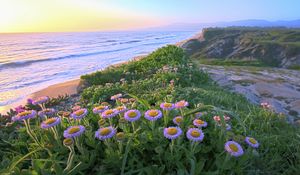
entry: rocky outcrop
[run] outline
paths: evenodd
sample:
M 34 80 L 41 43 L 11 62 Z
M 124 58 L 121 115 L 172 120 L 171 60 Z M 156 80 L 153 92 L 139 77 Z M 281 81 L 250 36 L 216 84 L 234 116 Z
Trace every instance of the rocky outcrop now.
M 274 111 L 278 113 L 282 113 L 289 116 L 289 121 L 292 122 L 300 119 L 300 80 L 299 71 L 286 69 L 276 68 L 242 67 L 229 67 L 206 65 L 201 65 L 201 69 L 207 71 L 216 82 L 221 86 L 243 95 L 251 102 L 259 105 L 260 103 L 265 102 L 269 103 Z
M 287 68 L 294 66 L 300 66 L 300 29 L 290 29 L 280 28 L 276 29 L 270 28 L 269 29 L 263 28 L 209 28 L 203 30 L 202 33 L 186 41 L 178 44 L 183 48 L 184 48 L 189 55 L 196 59 L 205 58 L 234 59 L 255 60 L 259 60 L 267 65 Z

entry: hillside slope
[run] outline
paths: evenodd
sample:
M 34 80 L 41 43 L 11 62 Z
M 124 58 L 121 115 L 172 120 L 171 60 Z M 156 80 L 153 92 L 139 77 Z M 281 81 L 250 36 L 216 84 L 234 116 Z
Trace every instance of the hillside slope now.
M 190 39 L 185 42 L 180 44 L 181 47 L 186 50 L 191 57 L 199 59 L 202 58 L 208 58 L 229 59 L 258 60 L 267 65 L 287 68 L 300 66 L 300 29 L 272 28 L 208 28 L 203 30 L 202 33 L 196 37 Z

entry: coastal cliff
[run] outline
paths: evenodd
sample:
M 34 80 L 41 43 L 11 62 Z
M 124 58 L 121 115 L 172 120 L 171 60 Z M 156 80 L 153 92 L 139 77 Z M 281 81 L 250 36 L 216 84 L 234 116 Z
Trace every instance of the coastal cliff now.
M 197 59 L 207 58 L 236 60 L 259 61 L 266 65 L 287 68 L 294 68 L 300 66 L 300 29 L 272 28 L 205 28 L 201 33 L 194 37 L 179 44 L 192 58 Z

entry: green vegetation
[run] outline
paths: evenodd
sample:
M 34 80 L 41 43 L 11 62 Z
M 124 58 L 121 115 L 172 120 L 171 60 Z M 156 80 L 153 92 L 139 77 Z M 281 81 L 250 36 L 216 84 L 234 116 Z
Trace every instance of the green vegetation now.
M 15 174 L 298 174 L 300 167 L 299 128 L 289 125 L 286 121 L 284 116 L 277 115 L 270 110 L 250 104 L 244 97 L 227 91 L 216 85 L 207 74 L 191 63 L 191 59 L 185 55 L 183 50 L 174 46 L 168 46 L 157 50 L 142 60 L 81 77 L 90 85 L 83 91 L 80 106 L 88 109 L 88 113 L 82 120 L 61 117 L 62 122 L 53 129 L 41 129 L 39 123 L 46 119 L 37 118 L 25 121 L 30 123 L 29 127 L 24 128 L 21 121 L 15 123 L 11 126 L 1 129 L 0 173 Z M 100 104 L 107 105 L 112 109 L 125 104 L 128 109 L 138 109 L 143 116 L 133 123 L 126 121 L 122 113 L 110 119 L 101 118 L 98 114 L 93 114 L 92 109 Z M 186 133 L 189 128 L 193 128 L 193 121 L 197 112 L 202 112 L 201 119 L 207 122 L 208 126 L 202 129 L 205 137 L 201 143 L 194 143 L 187 139 Z M 172 141 L 164 137 L 164 127 L 175 126 L 172 119 L 179 115 L 183 116 L 183 122 L 179 126 L 183 131 L 182 135 Z M 75 143 L 65 141 L 66 146 L 62 146 L 64 130 L 69 126 L 79 125 L 84 125 L 86 129 L 83 134 L 75 139 Z M 224 150 L 224 145 L 228 140 L 233 140 L 239 143 L 244 150 L 244 154 L 239 157 L 234 157 Z M 95 138 L 95 132 L 100 128 L 111 126 L 116 128 L 118 135 L 104 141 Z M 165 102 L 174 103 L 184 99 L 190 103 L 187 108 L 175 109 L 168 112 L 160 109 L 160 103 Z M 159 109 L 163 111 L 163 118 L 151 122 L 144 118 L 144 112 L 150 109 Z M 257 149 L 251 147 L 244 142 L 245 136 L 253 137 L 261 144 Z M 111 100 L 111 96 L 122 92 L 124 102 L 120 100 Z M 232 120 L 226 121 L 222 118 L 218 123 L 212 116 L 225 116 L 230 116 Z M 231 131 L 226 130 L 226 123 L 232 126 Z M 28 130 L 32 131 L 33 137 L 27 134 Z M 134 98 L 129 102 L 124 99 Z
M 228 28 L 209 28 L 203 30 L 203 40 L 200 41 L 196 39 L 189 40 L 186 45 L 185 48 L 190 56 L 196 59 L 205 58 L 216 58 L 221 59 L 228 58 L 237 60 L 242 59 L 258 60 L 265 65 L 279 67 L 290 67 L 290 63 L 286 65 L 286 60 L 290 60 L 293 65 L 299 65 L 299 62 L 293 58 L 300 55 L 300 29 L 272 28 L 251 28 L 247 27 L 243 28 L 231 27 Z
M 258 60 L 248 60 L 230 59 L 213 59 L 201 58 L 194 61 L 201 63 L 200 64 L 212 65 L 227 66 L 247 66 L 264 67 L 268 67 L 264 63 Z

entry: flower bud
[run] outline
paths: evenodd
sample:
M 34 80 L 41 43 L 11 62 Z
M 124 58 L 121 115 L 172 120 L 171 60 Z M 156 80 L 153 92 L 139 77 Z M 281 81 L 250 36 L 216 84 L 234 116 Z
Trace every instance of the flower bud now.
M 124 132 L 118 132 L 116 135 L 116 139 L 119 141 L 123 141 L 125 139 L 125 135 Z
M 72 145 L 73 145 L 74 142 L 72 138 L 67 138 L 63 140 L 63 142 L 64 146 L 68 147 Z

